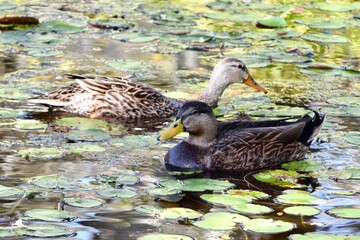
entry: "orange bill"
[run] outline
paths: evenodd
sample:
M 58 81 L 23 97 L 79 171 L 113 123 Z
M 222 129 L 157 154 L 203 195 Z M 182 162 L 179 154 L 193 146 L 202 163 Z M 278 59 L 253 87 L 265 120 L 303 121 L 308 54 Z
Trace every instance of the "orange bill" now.
M 263 93 L 267 94 L 267 90 L 264 88 L 253 79 L 249 73 L 248 77 L 243 83 L 261 92 L 265 92 Z

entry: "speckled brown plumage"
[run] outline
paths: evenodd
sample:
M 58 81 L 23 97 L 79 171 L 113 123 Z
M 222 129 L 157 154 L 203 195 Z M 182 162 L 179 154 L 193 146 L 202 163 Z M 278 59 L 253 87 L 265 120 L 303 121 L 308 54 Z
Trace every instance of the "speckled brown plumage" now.
M 307 115 L 295 122 L 288 122 L 284 120 L 260 121 L 248 121 L 218 122 L 213 114 L 212 109 L 205 104 L 200 102 L 192 101 L 184 104 L 177 114 L 177 121 L 171 128 L 182 126 L 184 131 L 189 133 L 189 137 L 170 150 L 165 157 L 165 162 L 170 166 L 182 168 L 217 170 L 253 170 L 271 167 L 283 163 L 298 159 L 305 155 L 313 139 L 319 131 L 325 119 L 325 116 L 321 116 L 316 112 L 313 118 Z
M 120 77 L 83 76 L 77 75 L 66 75 L 69 79 L 74 79 L 76 83 L 61 88 L 49 94 L 29 99 L 29 102 L 48 105 L 48 106 L 57 110 L 85 115 L 96 118 L 104 117 L 108 117 L 132 119 L 138 119 L 142 118 L 147 119 L 168 117 L 174 115 L 184 101 L 167 98 L 158 91 L 149 86 L 139 82 Z M 223 92 L 230 84 L 237 83 L 244 83 L 262 92 L 267 92 L 261 86 L 254 82 L 246 67 L 240 60 L 232 58 L 227 58 L 220 61 L 215 67 L 208 86 L 197 99 L 206 103 L 213 107 L 216 106 Z

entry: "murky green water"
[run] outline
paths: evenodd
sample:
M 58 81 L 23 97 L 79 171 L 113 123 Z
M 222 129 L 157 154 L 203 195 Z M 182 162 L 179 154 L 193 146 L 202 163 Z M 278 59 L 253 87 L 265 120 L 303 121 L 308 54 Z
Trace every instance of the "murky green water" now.
M 341 207 L 360 207 L 359 167 L 360 95 L 359 70 L 360 42 L 359 5 L 354 5 L 352 11 L 329 10 L 301 1 L 267 1 L 273 5 L 212 2 L 208 1 L 144 1 L 135 2 L 101 1 L 48 3 L 35 1 L 0 2 L 0 16 L 33 16 L 40 20 L 39 26 L 15 26 L 14 30 L 0 31 L 0 185 L 41 192 L 33 198 L 25 199 L 9 214 L 20 197 L 0 198 L 1 226 L 6 227 L 24 216 L 25 211 L 36 208 L 54 209 L 63 192 L 65 196 L 86 195 L 98 198 L 96 185 L 107 188 L 108 184 L 99 182 L 97 178 L 100 174 L 127 174 L 137 176 L 140 181 L 133 185 L 120 184 L 116 187 L 134 191 L 136 195 L 131 198 L 104 198 L 103 206 L 95 208 L 81 208 L 65 205 L 65 209 L 78 218 L 72 222 L 54 223 L 76 232 L 71 239 L 136 239 L 144 235 L 157 232 L 187 235 L 199 239 L 287 239 L 290 235 L 312 232 L 336 234 L 358 234 L 360 227 L 359 219 L 336 218 L 325 212 L 330 209 Z M 27 104 L 26 99 L 44 92 L 48 92 L 71 82 L 61 76 L 66 73 L 130 76 L 161 90 L 171 97 L 195 98 L 206 85 L 213 66 L 222 56 L 220 48 L 225 56 L 234 56 L 244 60 L 254 78 L 269 91 L 268 95 L 260 94 L 242 85 L 231 86 L 224 94 L 216 111 L 227 119 L 246 118 L 275 118 L 287 116 L 300 116 L 314 108 L 328 115 L 327 121 L 307 157 L 332 169 L 316 179 L 305 179 L 305 190 L 324 200 L 323 204 L 313 205 L 322 212 L 312 217 L 302 217 L 283 213 L 284 208 L 293 205 L 277 203 L 276 197 L 285 189 L 256 181 L 250 173 L 201 173 L 189 177 L 207 177 L 227 180 L 235 184 L 237 189 L 251 189 L 268 193 L 271 198 L 252 201 L 274 209 L 270 214 L 246 215 L 251 218 L 271 218 L 297 224 L 294 230 L 278 234 L 262 234 L 244 230 L 238 225 L 230 231 L 207 230 L 191 225 L 191 221 L 165 219 L 138 212 L 133 208 L 143 205 L 159 206 L 164 208 L 181 207 L 191 208 L 203 214 L 212 211 L 236 212 L 228 207 L 213 205 L 200 198 L 200 194 L 212 192 L 185 192 L 168 196 L 151 195 L 148 190 L 157 187 L 158 180 L 175 179 L 164 167 L 162 160 L 167 150 L 181 140 L 182 136 L 170 142 L 160 144 L 154 141 L 157 134 L 171 119 L 166 119 L 161 123 L 144 122 L 128 124 L 117 120 L 95 126 L 110 134 L 109 139 L 91 143 L 106 150 L 101 152 L 71 153 L 72 142 L 65 136 L 77 130 L 67 126 L 60 126 L 57 120 L 71 116 L 62 113 L 48 112 L 46 108 Z M 40 188 L 28 183 L 27 178 L 56 174 L 76 180 L 82 184 L 70 189 L 52 189 Z M 279 16 L 291 7 L 297 7 L 296 12 L 291 12 L 285 19 L 289 27 L 276 30 L 257 28 L 254 23 L 268 14 Z M 52 147 L 63 153 L 57 157 L 45 158 L 21 157 L 20 149 Z M 335 40 L 336 35 L 347 38 L 345 43 L 328 43 L 329 40 L 307 41 L 303 35 L 323 33 Z M 295 23 L 316 19 L 323 20 L 334 19 L 344 25 L 338 29 L 329 29 L 330 23 L 320 23 L 320 28 L 315 25 Z M 43 125 L 34 127 L 22 126 L 20 122 L 32 119 Z M 95 27 L 101 20 L 115 27 L 104 29 Z M 316 65 L 321 67 L 309 68 L 310 61 L 322 63 Z M 140 134 L 140 138 L 131 139 L 119 139 Z M 324 63 L 336 65 L 324 70 Z M 26 223 L 44 224 L 40 221 L 30 220 Z M 347 168 L 357 169 L 350 175 Z M 130 28 L 122 32 L 118 28 Z M 243 21 L 246 15 L 250 21 Z

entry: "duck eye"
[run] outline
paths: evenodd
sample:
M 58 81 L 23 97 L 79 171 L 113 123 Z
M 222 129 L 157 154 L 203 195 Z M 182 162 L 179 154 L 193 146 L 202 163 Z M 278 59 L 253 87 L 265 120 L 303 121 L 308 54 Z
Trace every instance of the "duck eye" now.
M 191 113 L 194 115 L 198 115 L 200 113 L 196 110 L 195 110 Z
M 238 67 L 238 68 L 243 69 L 244 67 L 244 65 L 243 64 L 239 64 Z

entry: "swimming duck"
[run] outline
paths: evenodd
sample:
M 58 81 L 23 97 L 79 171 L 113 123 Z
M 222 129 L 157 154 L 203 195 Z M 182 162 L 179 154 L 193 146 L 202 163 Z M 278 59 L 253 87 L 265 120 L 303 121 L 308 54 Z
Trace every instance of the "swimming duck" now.
M 95 118 L 110 117 L 132 119 L 138 119 L 161 118 L 173 116 L 181 106 L 184 101 L 168 98 L 153 88 L 149 86 L 139 82 L 120 77 L 66 75 L 69 79 L 74 79 L 76 83 L 66 86 L 46 95 L 29 99 L 29 102 L 47 105 L 52 108 L 63 111 L 85 115 Z M 197 100 L 207 103 L 210 107 L 216 107 L 223 92 L 230 84 L 237 83 L 243 83 L 256 89 L 261 92 L 268 93 L 265 89 L 255 82 L 249 73 L 247 68 L 243 62 L 234 58 L 225 58 L 216 65 L 213 70 L 208 87 L 201 93 Z
M 178 168 L 191 169 L 220 170 L 254 170 L 272 167 L 287 162 L 301 158 L 305 155 L 312 141 L 319 131 L 325 119 L 325 116 L 321 116 L 316 111 L 313 118 L 307 115 L 294 122 L 287 122 L 288 119 L 264 121 L 243 121 L 221 122 L 217 120 L 212 110 L 207 104 L 197 101 L 188 101 L 181 107 L 176 116 L 176 121 L 160 134 L 157 140 L 166 140 L 172 138 L 181 132 L 188 132 L 189 134 L 187 138 L 168 151 L 165 157 L 165 162 L 167 166 Z

